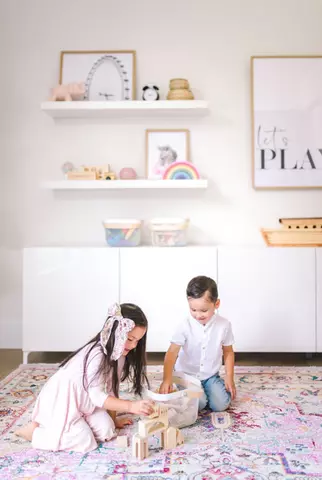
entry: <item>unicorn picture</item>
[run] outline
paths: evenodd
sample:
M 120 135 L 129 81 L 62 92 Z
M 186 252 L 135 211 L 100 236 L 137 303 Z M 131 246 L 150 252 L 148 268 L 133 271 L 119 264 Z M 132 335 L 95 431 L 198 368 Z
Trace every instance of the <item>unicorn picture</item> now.
M 172 165 L 179 161 L 189 161 L 189 130 L 147 130 L 146 133 L 147 147 L 146 154 L 147 170 L 146 174 L 147 178 L 158 179 L 162 179 L 165 171 Z
M 160 150 L 159 158 L 158 162 L 155 165 L 153 170 L 156 175 L 162 175 L 169 165 L 175 162 L 177 158 L 177 153 L 171 146 L 167 145 L 163 146 L 158 146 L 159 152 Z

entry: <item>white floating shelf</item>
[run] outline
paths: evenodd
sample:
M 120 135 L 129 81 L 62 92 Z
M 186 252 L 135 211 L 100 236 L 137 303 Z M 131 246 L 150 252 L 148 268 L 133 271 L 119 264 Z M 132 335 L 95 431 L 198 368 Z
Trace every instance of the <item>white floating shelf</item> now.
M 209 111 L 208 106 L 208 102 L 200 100 L 192 100 L 156 101 L 152 102 L 142 101 L 112 101 L 108 102 L 90 101 L 72 101 L 42 102 L 41 109 L 53 118 L 66 118 L 103 118 L 124 117 L 167 116 L 201 116 L 206 115 Z
M 192 180 L 157 180 L 139 179 L 137 180 L 78 180 L 73 180 L 51 181 L 43 183 L 42 188 L 54 190 L 104 190 L 127 189 L 206 189 L 208 186 L 208 182 L 206 179 Z

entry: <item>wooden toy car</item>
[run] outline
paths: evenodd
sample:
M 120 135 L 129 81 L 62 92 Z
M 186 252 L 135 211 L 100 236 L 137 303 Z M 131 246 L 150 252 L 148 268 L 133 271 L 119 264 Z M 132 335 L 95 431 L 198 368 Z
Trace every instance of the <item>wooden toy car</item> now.
M 107 166 L 83 166 L 82 168 L 84 172 L 94 172 L 96 177 L 96 180 L 114 180 L 116 179 L 116 175 L 115 173 L 110 171 L 110 165 L 105 165 Z

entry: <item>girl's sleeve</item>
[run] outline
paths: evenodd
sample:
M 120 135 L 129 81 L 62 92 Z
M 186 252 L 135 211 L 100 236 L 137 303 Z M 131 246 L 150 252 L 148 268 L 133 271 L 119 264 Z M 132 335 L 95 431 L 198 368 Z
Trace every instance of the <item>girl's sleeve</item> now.
M 96 350 L 90 354 L 87 364 L 87 370 L 88 392 L 89 396 L 92 402 L 96 407 L 103 408 L 104 403 L 109 395 L 107 392 L 106 385 L 101 375 L 99 376 L 97 375 L 101 362 L 103 354 L 102 352 Z

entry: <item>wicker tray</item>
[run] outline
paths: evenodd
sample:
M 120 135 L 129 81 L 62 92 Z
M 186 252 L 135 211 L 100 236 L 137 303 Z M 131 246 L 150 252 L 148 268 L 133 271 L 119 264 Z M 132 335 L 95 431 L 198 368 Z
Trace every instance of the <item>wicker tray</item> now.
M 321 217 L 317 217 L 315 218 L 280 218 L 279 221 L 282 225 L 283 228 L 290 229 L 322 229 L 322 219 Z
M 322 246 L 322 229 L 312 228 L 293 229 L 289 230 L 289 229 L 284 228 L 280 229 L 261 229 L 261 233 L 265 241 L 268 246 L 278 246 L 282 247 L 286 246 L 288 247 L 292 246 L 297 247 L 318 247 Z

